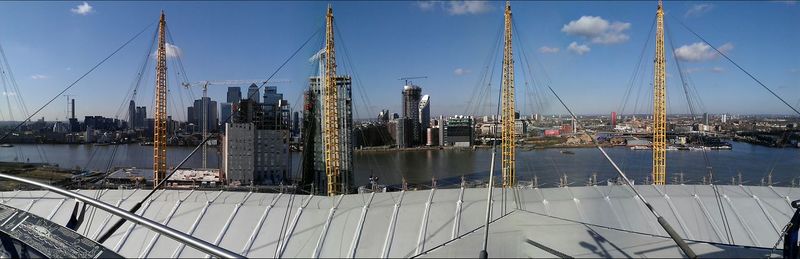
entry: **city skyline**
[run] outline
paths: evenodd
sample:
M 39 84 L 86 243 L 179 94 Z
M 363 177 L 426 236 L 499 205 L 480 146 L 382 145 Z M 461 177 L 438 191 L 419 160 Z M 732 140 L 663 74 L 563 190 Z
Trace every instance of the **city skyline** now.
M 173 51 L 182 57 L 189 81 L 224 79 L 264 79 L 307 38 L 321 26 L 325 3 L 310 2 L 290 3 L 180 3 L 54 2 L 43 5 L 2 2 L 0 6 L 11 11 L 0 19 L 1 24 L 26 23 L 34 28 L 0 27 L 0 41 L 19 84 L 29 110 L 34 110 L 123 42 L 156 18 L 159 10 L 165 9 L 174 40 Z M 382 2 L 366 5 L 343 2 L 332 4 L 337 13 L 338 39 L 350 57 L 340 50 L 343 69 L 338 73 L 354 76 L 354 92 L 364 91 L 373 106 L 367 107 L 361 97 L 354 98 L 354 119 L 374 118 L 380 110 L 401 111 L 396 97 L 403 87 L 401 76 L 425 75 L 430 78 L 416 81 L 435 101 L 431 107 L 431 116 L 465 114 L 469 94 L 478 83 L 481 71 L 501 23 L 501 2 Z M 755 114 L 790 114 L 789 110 L 736 68 L 680 27 L 679 19 L 708 39 L 793 105 L 798 103 L 800 72 L 799 36 L 781 28 L 800 22 L 800 6 L 795 2 L 737 3 L 670 2 L 666 3 L 666 19 L 684 69 L 691 77 L 708 113 Z M 533 61 L 534 77 L 545 78 L 577 114 L 607 114 L 619 107 L 648 32 L 656 4 L 651 2 L 583 3 L 519 2 L 514 5 L 520 41 L 515 42 L 515 53 L 527 53 Z M 145 34 L 69 91 L 78 99 L 78 119 L 88 114 L 114 117 L 114 108 L 129 101 L 123 94 L 130 85 L 149 43 Z M 321 39 L 313 39 L 275 78 L 292 81 L 277 85 L 295 111 L 300 109 L 302 91 L 314 65 L 307 60 L 323 45 Z M 676 55 L 667 52 L 668 114 L 688 113 L 673 62 Z M 543 110 L 531 110 L 535 105 L 525 103 L 524 76 L 518 79 L 518 110 L 522 113 L 567 114 L 550 94 Z M 153 76 L 148 68 L 135 102 L 152 110 Z M 59 119 L 67 117 L 59 99 L 33 118 Z M 185 108 L 174 98 L 168 111 L 176 120 L 186 120 Z M 220 102 L 225 99 L 226 87 L 210 87 L 208 96 Z M 169 77 L 171 93 L 182 91 L 172 71 Z M 495 97 L 500 83 L 496 74 L 492 83 Z M 652 63 L 644 62 L 643 70 L 652 72 Z M 646 108 L 634 109 L 636 113 L 650 113 Z M 194 98 L 185 101 L 199 98 L 199 89 L 195 89 Z M 759 105 L 735 105 L 744 101 Z M 653 54 L 645 51 L 645 59 Z

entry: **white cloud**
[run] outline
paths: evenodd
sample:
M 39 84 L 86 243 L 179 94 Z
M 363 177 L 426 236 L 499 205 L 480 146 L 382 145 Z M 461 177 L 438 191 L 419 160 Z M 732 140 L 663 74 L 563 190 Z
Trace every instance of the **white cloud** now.
M 796 0 L 780 0 L 776 1 L 771 1 L 774 2 L 781 3 L 791 6 L 795 5 L 799 2 Z
M 83 4 L 77 6 L 74 8 L 70 9 L 70 11 L 76 14 L 83 15 L 88 15 L 88 14 L 93 12 L 93 7 L 86 2 L 81 3 Z
M 448 4 L 447 10 L 450 14 L 455 15 L 472 14 L 476 14 L 483 13 L 488 11 L 492 8 L 489 6 L 487 1 L 449 1 Z
M 457 68 L 453 71 L 454 75 L 455 75 L 459 76 L 464 75 L 471 72 L 472 71 L 462 68 Z
M 722 73 L 726 71 L 723 67 L 715 66 L 713 67 L 708 68 L 704 67 L 697 67 L 689 68 L 685 69 L 685 72 L 689 74 L 700 72 L 706 72 L 718 73 Z
M 3 93 L 2 91 L 2 95 L 7 96 L 16 96 L 16 93 L 14 92 L 8 92 L 4 91 Z
M 688 45 L 684 45 L 675 50 L 675 57 L 682 61 L 696 62 L 712 60 L 719 58 L 720 55 L 710 46 L 702 42 L 698 42 Z M 716 48 L 721 52 L 726 54 L 734 48 L 733 44 L 729 43 L 726 43 L 721 46 Z
M 429 11 L 433 9 L 437 4 L 441 4 L 437 1 L 419 1 L 417 2 L 416 3 L 417 7 L 424 11 Z
M 32 75 L 30 78 L 34 80 L 46 79 L 49 78 L 48 76 L 39 74 L 34 74 L 36 75 Z
M 688 10 L 687 11 L 684 16 L 687 17 L 696 16 L 694 17 L 699 16 L 712 10 L 715 7 L 711 4 L 695 4 Z
M 171 44 L 168 42 L 165 43 L 166 57 L 168 58 L 182 57 L 182 51 L 178 46 Z M 157 59 L 157 51 L 152 54 L 153 59 Z
M 580 36 L 590 40 L 591 43 L 602 44 L 612 44 L 621 43 L 627 41 L 630 37 L 624 32 L 631 28 L 631 23 L 617 22 L 619 21 L 610 22 L 598 16 L 582 16 L 580 19 L 571 21 L 563 26 L 561 30 L 563 32 L 570 35 Z
M 558 53 L 560 49 L 556 47 L 541 46 L 538 50 L 541 53 Z
M 182 56 L 182 51 L 178 46 L 170 44 L 171 43 L 166 43 L 165 47 L 166 51 L 166 55 L 168 58 L 172 58 Z
M 580 45 L 575 42 L 572 42 L 568 47 L 567 49 L 571 52 L 576 53 L 574 54 L 582 55 L 590 51 L 592 49 L 585 44 Z
M 690 74 L 693 73 L 699 72 L 703 70 L 703 68 L 689 68 L 685 70 L 685 72 Z
M 483 1 L 461 0 L 459 1 L 420 1 L 416 2 L 416 6 L 420 9 L 424 11 L 431 11 L 437 9 L 443 10 L 452 15 L 464 15 L 484 13 L 492 9 L 488 1 Z

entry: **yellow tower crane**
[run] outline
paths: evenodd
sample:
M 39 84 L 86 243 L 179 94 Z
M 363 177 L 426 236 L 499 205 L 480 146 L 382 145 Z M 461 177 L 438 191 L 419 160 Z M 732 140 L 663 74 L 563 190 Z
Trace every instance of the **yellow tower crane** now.
M 154 125 L 154 153 L 154 182 L 153 186 L 156 188 L 159 182 L 165 178 L 167 169 L 166 160 L 167 122 L 167 75 L 166 56 L 165 35 L 166 25 L 164 12 L 162 10 L 159 23 L 159 32 L 157 55 L 155 98 Z
M 503 60 L 502 67 L 502 136 L 501 140 L 502 144 L 502 171 L 503 187 L 513 187 L 515 183 L 515 115 L 514 76 L 514 66 L 512 44 L 512 16 L 510 2 L 506 1 L 504 20 L 505 27 Z
M 323 112 L 323 135 L 325 166 L 325 170 L 327 178 L 327 192 L 329 196 L 334 196 L 343 192 L 341 184 L 340 165 L 340 146 L 339 125 L 338 88 L 336 80 L 336 66 L 334 42 L 333 11 L 329 4 L 327 11 L 326 22 L 325 53 L 324 89 L 323 92 L 324 97 Z
M 664 44 L 663 7 L 662 1 L 659 0 L 657 12 L 656 49 L 654 64 L 654 97 L 653 126 L 653 142 L 652 146 L 653 162 L 652 175 L 654 185 L 664 185 L 666 177 L 666 82 L 665 78 L 666 72 L 666 64 Z

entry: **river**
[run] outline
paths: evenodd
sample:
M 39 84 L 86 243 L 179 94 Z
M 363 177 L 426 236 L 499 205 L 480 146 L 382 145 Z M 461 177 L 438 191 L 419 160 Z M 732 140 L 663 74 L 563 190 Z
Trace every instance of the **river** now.
M 370 175 L 379 176 L 381 184 L 399 184 L 404 177 L 409 183 L 429 184 L 432 178 L 443 179 L 456 179 L 463 174 L 472 178 L 486 178 L 490 169 L 491 149 L 464 150 L 448 149 L 443 150 L 393 151 L 379 151 L 355 152 L 355 182 L 360 185 L 366 184 Z M 730 184 L 731 178 L 741 173 L 745 184 L 757 185 L 772 171 L 774 185 L 789 186 L 793 178 L 800 177 L 800 149 L 763 147 L 744 143 L 732 142 L 733 149 L 725 151 L 706 151 L 708 163 L 712 168 L 715 180 L 722 184 Z M 541 186 L 557 186 L 560 176 L 566 174 L 571 185 L 583 185 L 594 172 L 600 182 L 616 177 L 614 169 L 596 148 L 571 148 L 572 154 L 561 154 L 561 149 L 517 150 L 517 178 L 522 181 L 531 181 L 535 175 Z M 19 161 L 44 162 L 54 163 L 64 168 L 87 168 L 98 170 L 106 168 L 116 146 L 70 145 L 38 145 L 41 155 L 35 145 L 19 144 L 12 148 L 0 148 L 0 161 L 13 161 L 17 157 Z M 703 151 L 668 151 L 667 156 L 667 181 L 671 182 L 673 178 L 682 172 L 687 183 L 700 183 L 707 172 Z M 606 148 L 611 157 L 630 178 L 640 182 L 650 175 L 651 161 L 651 151 L 636 151 L 622 147 Z M 127 167 L 152 168 L 152 146 L 119 145 L 112 167 Z M 168 147 L 168 166 L 176 165 L 191 152 L 192 147 Z M 219 164 L 219 156 L 215 148 L 209 148 L 208 167 L 217 168 Z M 186 167 L 201 167 L 200 151 L 187 161 Z M 299 153 L 293 153 L 293 173 L 298 176 L 300 160 Z M 496 175 L 499 175 L 500 160 L 498 152 Z

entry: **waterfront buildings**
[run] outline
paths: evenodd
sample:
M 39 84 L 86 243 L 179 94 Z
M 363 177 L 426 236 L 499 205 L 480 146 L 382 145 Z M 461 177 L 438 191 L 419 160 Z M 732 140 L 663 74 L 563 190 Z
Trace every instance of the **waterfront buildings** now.
M 420 142 L 427 142 L 426 133 L 428 128 L 430 128 L 430 95 L 423 95 L 419 103 L 419 116 L 418 120 L 420 124 L 421 138 Z
M 265 92 L 265 102 L 259 103 L 252 99 L 244 99 L 235 105 L 238 109 L 231 121 L 225 124 L 225 133 L 222 141 L 223 149 L 223 162 L 222 169 L 229 184 L 250 185 L 272 185 L 289 184 L 291 157 L 289 150 L 289 103 L 282 98 L 282 94 L 277 93 L 277 88 L 268 88 Z
M 237 181 L 246 184 L 250 184 L 255 179 L 254 154 L 255 143 L 254 140 L 254 132 L 255 128 L 253 123 L 225 123 L 225 133 L 222 142 L 222 170 L 225 180 L 229 182 Z
M 440 129 L 440 133 L 442 146 L 468 147 L 472 146 L 474 139 L 474 122 L 472 116 L 454 116 L 447 119 L 442 125 Z

